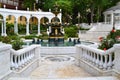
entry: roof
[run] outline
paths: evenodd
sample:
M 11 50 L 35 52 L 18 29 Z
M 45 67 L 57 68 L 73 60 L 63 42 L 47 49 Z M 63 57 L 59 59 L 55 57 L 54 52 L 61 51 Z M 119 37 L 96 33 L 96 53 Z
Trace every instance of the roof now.
M 115 5 L 117 6 L 114 6 L 106 10 L 106 11 L 110 11 L 113 10 L 111 11 L 116 10 L 120 10 L 120 5 Z

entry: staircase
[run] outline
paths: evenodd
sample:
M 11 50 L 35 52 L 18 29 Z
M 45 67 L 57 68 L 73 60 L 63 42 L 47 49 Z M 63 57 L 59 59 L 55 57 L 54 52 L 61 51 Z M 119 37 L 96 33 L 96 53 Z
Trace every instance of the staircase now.
M 104 24 L 100 23 L 99 24 L 93 25 L 93 27 L 88 31 L 84 33 L 83 34 L 80 30 L 79 34 L 79 38 L 82 40 L 91 41 L 95 42 L 99 42 L 99 37 L 106 37 L 112 29 L 112 25 L 108 24 Z

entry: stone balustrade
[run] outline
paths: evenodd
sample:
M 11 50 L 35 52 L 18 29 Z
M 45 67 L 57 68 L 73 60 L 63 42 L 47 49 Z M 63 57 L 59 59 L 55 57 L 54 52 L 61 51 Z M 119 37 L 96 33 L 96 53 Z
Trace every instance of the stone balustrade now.
M 77 53 L 79 57 L 77 57 L 81 60 L 84 60 L 99 68 L 99 69 L 106 70 L 112 69 L 112 68 L 114 64 L 113 62 L 114 62 L 115 53 L 114 52 L 114 47 L 109 49 L 109 50 L 104 51 L 99 49 L 93 48 L 88 46 L 82 45 L 77 45 L 76 48 Z
M 23 68 L 35 59 L 39 58 L 40 53 L 39 49 L 40 51 L 40 46 L 38 45 L 31 45 L 31 46 L 21 49 L 17 51 L 16 51 L 12 49 L 11 50 L 10 61 L 11 59 L 11 69 L 14 70 L 19 70 Z

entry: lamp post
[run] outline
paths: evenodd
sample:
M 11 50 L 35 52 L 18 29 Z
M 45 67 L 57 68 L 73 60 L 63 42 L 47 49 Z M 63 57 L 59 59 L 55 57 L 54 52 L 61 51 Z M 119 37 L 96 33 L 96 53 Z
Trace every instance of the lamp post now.
M 78 12 L 78 27 L 80 23 L 80 12 Z

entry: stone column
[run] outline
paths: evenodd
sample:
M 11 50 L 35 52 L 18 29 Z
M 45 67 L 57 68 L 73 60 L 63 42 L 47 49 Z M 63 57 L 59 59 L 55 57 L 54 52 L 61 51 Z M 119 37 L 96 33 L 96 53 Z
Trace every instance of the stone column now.
M 104 14 L 104 21 L 106 25 L 107 23 L 107 16 L 108 15 Z
M 118 71 L 120 74 L 120 44 L 115 44 L 114 47 L 115 51 L 115 55 L 114 66 L 115 71 Z
M 51 26 L 49 26 L 49 33 L 51 33 Z M 51 23 L 51 19 L 49 19 L 49 23 Z
M 3 24 L 3 36 L 7 36 L 6 31 L 6 18 L 4 16 L 3 21 L 4 19 Z
M 38 35 L 40 35 L 40 20 L 38 20 Z
M 29 19 L 27 17 L 26 28 L 26 35 L 30 35 L 29 30 Z
M 3 32 L 3 22 L 2 20 L 1 29 L 1 35 L 2 37 L 4 33 Z
M 14 33 L 18 34 L 18 23 L 16 18 L 15 17 L 14 28 Z
M 114 13 L 111 13 L 111 23 L 113 26 L 114 22 Z

